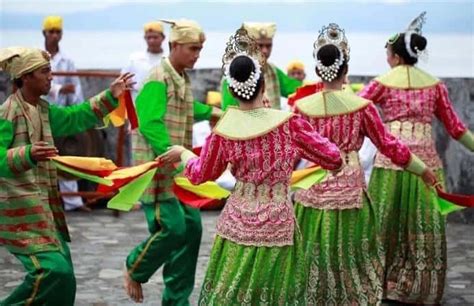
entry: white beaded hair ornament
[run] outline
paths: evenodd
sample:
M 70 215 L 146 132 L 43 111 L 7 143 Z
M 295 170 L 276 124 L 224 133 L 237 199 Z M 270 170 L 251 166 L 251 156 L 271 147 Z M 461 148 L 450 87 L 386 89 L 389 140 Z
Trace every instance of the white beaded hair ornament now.
M 236 32 L 229 40 L 227 43 L 225 52 L 222 60 L 224 76 L 230 88 L 239 96 L 243 98 L 250 99 L 254 94 L 262 72 L 263 58 L 258 48 L 256 41 L 251 38 L 243 27 L 242 27 L 236 31 Z M 246 57 L 253 61 L 255 69 L 250 74 L 248 79 L 244 81 L 239 81 L 233 78 L 230 73 L 230 66 L 235 59 L 242 56 Z
M 319 35 L 313 46 L 314 47 L 313 56 L 316 61 L 316 66 L 320 74 L 321 78 L 325 81 L 330 82 L 336 79 L 339 69 L 344 64 L 344 55 L 347 61 L 349 61 L 350 51 L 347 38 L 345 35 L 345 31 L 338 26 L 336 23 L 331 23 L 327 26 L 323 26 L 323 28 L 319 31 Z M 331 65 L 327 66 L 322 63 L 318 58 L 318 53 L 320 49 L 327 45 L 334 45 L 339 51 L 340 56 Z
M 424 50 L 419 50 L 415 45 L 414 49 L 414 52 L 411 48 L 411 40 L 412 34 L 415 34 L 422 35 L 422 28 L 426 21 L 426 11 L 424 11 L 411 22 L 407 28 L 405 32 L 404 39 L 406 49 L 409 55 L 414 58 L 418 58 L 424 56 L 426 53 L 426 49 Z

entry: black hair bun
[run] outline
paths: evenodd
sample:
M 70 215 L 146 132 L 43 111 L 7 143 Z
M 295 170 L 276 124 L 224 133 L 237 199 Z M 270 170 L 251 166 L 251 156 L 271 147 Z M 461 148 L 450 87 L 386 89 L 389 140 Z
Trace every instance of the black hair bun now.
M 416 33 L 413 33 L 411 36 L 411 40 L 410 47 L 415 53 L 418 49 L 418 51 L 422 51 L 426 49 L 427 43 L 427 39 L 424 37 Z

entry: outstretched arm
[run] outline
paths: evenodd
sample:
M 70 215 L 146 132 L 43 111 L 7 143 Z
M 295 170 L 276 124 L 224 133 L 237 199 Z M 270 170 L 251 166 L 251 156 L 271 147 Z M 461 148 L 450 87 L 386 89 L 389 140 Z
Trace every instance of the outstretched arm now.
M 342 160 L 340 152 L 336 145 L 332 143 L 326 138 L 321 136 L 311 125 L 311 124 L 299 116 L 295 116 L 291 119 L 291 129 L 296 147 L 297 147 L 302 157 L 315 163 L 326 169 L 333 170 L 339 169 L 342 165 Z
M 456 113 L 449 98 L 449 95 L 446 87 L 443 83 L 437 84 L 437 90 L 438 98 L 436 102 L 435 116 L 442 122 L 445 127 L 447 131 L 453 138 L 457 140 L 467 148 L 471 151 L 474 151 L 474 138 L 472 133 L 460 119 Z
M 131 79 L 134 75 L 126 73 L 122 75 L 111 84 L 109 89 L 82 103 L 66 107 L 61 107 L 54 105 L 49 105 L 49 119 L 53 136 L 64 136 L 76 134 L 87 130 L 94 127 L 101 119 L 116 108 L 118 104 L 118 97 L 126 90 L 131 89 L 133 83 Z
M 410 152 L 409 148 L 396 137 L 387 130 L 376 108 L 373 104 L 369 104 L 364 110 L 363 125 L 364 133 L 366 134 L 381 153 L 390 158 L 393 163 L 411 172 L 420 176 L 424 173 L 427 168 L 425 164 L 415 155 Z

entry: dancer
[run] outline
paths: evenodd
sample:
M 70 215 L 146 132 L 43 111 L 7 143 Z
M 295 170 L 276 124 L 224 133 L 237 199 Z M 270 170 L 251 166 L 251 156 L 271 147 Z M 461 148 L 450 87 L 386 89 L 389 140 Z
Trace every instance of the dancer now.
M 94 127 L 101 119 L 118 105 L 118 97 L 127 89 L 132 87 L 131 74 L 123 74 L 110 85 L 110 89 L 80 104 L 67 107 L 59 107 L 40 98 L 50 91 L 52 78 L 49 54 L 43 50 L 17 47 L 13 48 L 0 49 L 0 67 L 10 74 L 18 90 L 9 96 L 0 108 L 0 245 L 4 245 L 23 265 L 27 274 L 24 280 L 0 305 L 60 305 L 69 306 L 74 304 L 76 285 L 69 248 L 67 243 L 70 239 L 64 214 L 57 188 L 57 170 L 48 159 L 58 154 L 53 141 L 53 136 L 63 136 L 75 134 Z
M 338 169 L 341 164 L 340 154 L 336 147 L 313 130 L 307 122 L 290 113 L 264 107 L 263 100 L 265 80 L 257 46 L 242 27 L 229 41 L 223 61 L 225 77 L 229 85 L 229 90 L 239 102 L 239 108 L 229 108 L 205 144 L 199 159 L 182 147 L 175 147 L 161 158 L 166 162 L 171 163 L 181 160 L 186 164 L 185 175 L 195 184 L 215 179 L 230 165 L 237 182 L 235 190 L 227 201 L 217 224 L 217 232 L 200 296 L 200 305 L 235 305 L 239 304 L 258 305 L 295 305 L 304 304 L 304 286 L 306 273 L 303 264 L 302 239 L 295 229 L 293 206 L 288 196 L 289 182 L 295 160 L 302 156 L 329 169 Z
M 386 256 L 386 272 L 385 286 L 387 298 L 406 303 L 439 304 L 442 299 L 445 282 L 447 263 L 445 225 L 445 220 L 436 208 L 436 199 L 429 188 L 417 177 L 393 164 L 382 155 L 377 154 L 370 182 L 369 191 L 372 199 L 378 206 Z M 438 79 L 416 67 L 418 60 L 426 51 L 427 40 L 421 32 L 425 16 L 424 12 L 413 21 L 405 32 L 394 35 L 386 42 L 387 61 L 392 69 L 387 74 L 377 77 L 359 95 L 377 103 L 382 111 L 388 129 L 407 143 L 410 149 L 427 163 L 429 167 L 435 169 L 440 182 L 443 182 L 442 164 L 437 154 L 432 133 L 432 121 L 435 116 L 442 122 L 451 136 L 473 152 L 474 148 L 474 136 L 457 116 L 449 99 L 446 86 Z
M 162 301 L 163 305 L 181 305 L 188 304 L 188 299 L 193 291 L 196 266 L 202 231 L 201 219 L 199 210 L 183 205 L 177 200 L 172 191 L 173 177 L 175 172 L 173 167 L 162 167 L 157 172 L 141 200 L 148 225 L 150 236 L 134 248 L 127 257 L 124 279 L 127 293 L 135 302 L 143 302 L 142 283 L 146 283 L 159 268 L 164 264 L 163 275 L 165 286 Z M 194 101 L 191 89 L 191 84 L 185 69 L 192 69 L 203 47 L 205 35 L 202 29 L 196 22 L 188 20 L 164 21 L 171 24 L 170 37 L 170 56 L 162 60 L 160 64 L 152 69 L 136 100 L 136 109 L 140 125 L 139 132 L 132 135 L 135 165 L 151 161 L 166 151 L 170 145 L 182 145 L 190 149 L 192 148 L 192 128 L 194 119 L 201 120 L 210 119 L 213 115 L 220 116 L 211 106 Z
M 295 211 L 298 223 L 302 231 L 309 275 L 306 290 L 308 305 L 378 305 L 382 299 L 383 269 L 384 261 L 376 210 L 365 192 L 366 186 L 358 154 L 365 136 L 370 138 L 381 152 L 387 156 L 396 164 L 419 176 L 423 176 L 426 181 L 433 185 L 434 174 L 395 137 L 386 130 L 376 108 L 371 102 L 343 89 L 344 80 L 348 72 L 349 52 L 349 45 L 343 29 L 336 24 L 330 24 L 322 28 L 314 46 L 314 57 L 316 61 L 316 72 L 324 84 L 324 90 L 297 101 L 295 112 L 303 115 L 315 129 L 339 147 L 343 156 L 343 169 L 336 174 L 330 175 L 322 182 L 307 190 L 298 190 L 294 196 L 296 204 Z

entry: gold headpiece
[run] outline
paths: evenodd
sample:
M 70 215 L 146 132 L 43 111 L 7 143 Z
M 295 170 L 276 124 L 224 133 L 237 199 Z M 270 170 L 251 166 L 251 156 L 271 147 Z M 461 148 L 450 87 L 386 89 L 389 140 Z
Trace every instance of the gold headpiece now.
M 345 34 L 345 30 L 341 28 L 336 23 L 331 23 L 327 26 L 323 26 L 323 28 L 319 31 L 319 35 L 317 39 L 314 43 L 314 50 L 313 55 L 316 60 L 317 58 L 317 53 L 321 47 L 330 44 L 335 45 L 339 50 L 343 52 L 346 57 L 346 60 L 349 61 L 350 55 L 350 49 L 347 38 Z
M 336 78 L 339 68 L 343 65 L 344 61 L 348 62 L 350 58 L 350 49 L 346 35 L 344 30 L 334 23 L 331 23 L 327 26 L 323 26 L 319 33 L 319 35 L 313 46 L 314 48 L 313 52 L 313 56 L 317 63 L 316 66 L 321 73 L 321 76 L 324 80 L 329 82 Z M 322 47 L 327 45 L 333 45 L 339 50 L 340 56 L 332 65 L 326 66 L 318 59 L 317 55 L 319 51 Z
M 224 75 L 230 87 L 233 88 L 237 95 L 249 98 L 255 90 L 257 82 L 261 75 L 261 68 L 264 64 L 264 59 L 255 40 L 250 36 L 245 28 L 242 27 L 237 30 L 235 34 L 230 37 L 228 43 L 227 41 L 225 52 L 222 59 Z M 245 56 L 251 59 L 254 63 L 255 69 L 251 74 L 248 80 L 241 82 L 234 79 L 230 76 L 230 67 L 233 60 L 240 56 Z
M 253 58 L 258 61 L 260 65 L 264 65 L 264 59 L 261 53 L 255 40 L 250 36 L 245 28 L 243 26 L 237 30 L 235 34 L 230 37 L 228 43 L 227 41 L 225 52 L 222 59 L 223 69 L 238 55 L 244 54 L 248 56 Z

